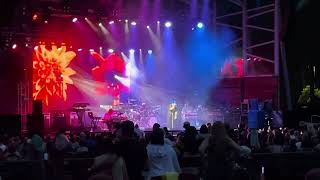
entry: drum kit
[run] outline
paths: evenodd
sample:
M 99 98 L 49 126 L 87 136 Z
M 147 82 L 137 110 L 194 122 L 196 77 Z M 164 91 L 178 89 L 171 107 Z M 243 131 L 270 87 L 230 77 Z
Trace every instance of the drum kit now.
M 147 128 L 152 127 L 154 123 L 156 123 L 161 110 L 161 106 L 151 106 L 144 103 L 140 103 L 140 104 L 135 101 L 130 103 L 130 100 L 129 103 L 123 103 L 115 107 L 109 106 L 99 106 L 106 111 L 103 117 L 95 115 L 88 107 L 90 103 L 76 103 L 72 105 L 71 111 L 76 113 L 78 120 L 79 128 L 85 128 L 84 117 L 87 111 L 88 116 L 90 120 L 90 127 L 91 131 L 106 130 L 113 130 L 116 123 L 120 123 L 123 121 L 130 120 L 137 124 L 141 127 Z

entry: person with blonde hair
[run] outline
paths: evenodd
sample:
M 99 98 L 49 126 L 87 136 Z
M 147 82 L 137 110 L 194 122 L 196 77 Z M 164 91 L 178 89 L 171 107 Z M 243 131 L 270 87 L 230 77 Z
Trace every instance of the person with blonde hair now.
M 213 124 L 212 129 L 211 136 L 205 139 L 202 143 L 199 148 L 199 152 L 205 154 L 203 153 L 208 153 L 208 162 L 206 175 L 206 179 L 211 180 L 211 179 L 218 180 L 232 180 L 232 172 L 234 165 L 234 156 L 240 153 L 240 146 L 233 141 L 228 135 L 225 128 L 224 124 L 219 121 Z

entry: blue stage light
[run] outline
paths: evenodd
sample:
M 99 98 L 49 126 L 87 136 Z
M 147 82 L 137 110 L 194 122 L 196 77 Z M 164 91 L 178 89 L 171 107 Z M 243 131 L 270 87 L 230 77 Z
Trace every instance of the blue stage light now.
M 166 21 L 168 22 L 165 22 L 165 27 L 169 28 L 170 26 L 171 28 L 172 24 L 170 21 Z
M 197 25 L 198 28 L 201 29 L 205 26 L 204 25 L 202 22 L 198 22 Z

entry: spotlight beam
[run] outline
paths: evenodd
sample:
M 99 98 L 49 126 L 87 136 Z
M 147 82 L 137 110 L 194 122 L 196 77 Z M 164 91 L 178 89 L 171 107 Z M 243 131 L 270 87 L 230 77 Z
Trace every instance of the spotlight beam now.
M 150 36 L 152 42 L 155 48 L 156 52 L 160 52 L 161 50 L 162 45 L 159 37 L 156 35 L 155 34 L 152 30 L 153 29 L 148 29 L 148 33 Z
M 85 18 L 85 20 L 92 29 L 96 32 L 98 32 L 98 28 L 93 24 L 95 23 L 93 23 L 87 18 Z

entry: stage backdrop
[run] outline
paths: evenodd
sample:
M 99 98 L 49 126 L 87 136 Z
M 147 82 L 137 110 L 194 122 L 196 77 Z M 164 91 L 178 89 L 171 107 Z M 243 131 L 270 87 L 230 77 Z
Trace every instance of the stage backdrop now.
M 44 111 L 59 110 L 66 110 L 71 108 L 74 103 L 89 103 L 93 106 L 99 108 L 99 106 L 112 103 L 114 99 L 119 98 L 120 94 L 129 92 L 127 88 L 114 77 L 116 76 L 126 78 L 126 62 L 118 55 L 114 54 L 109 54 L 105 57 L 95 52 L 75 51 L 66 47 L 68 46 L 63 45 L 59 47 L 54 44 L 50 46 L 42 45 L 36 46 L 33 55 L 33 99 L 42 100 L 44 107 Z

